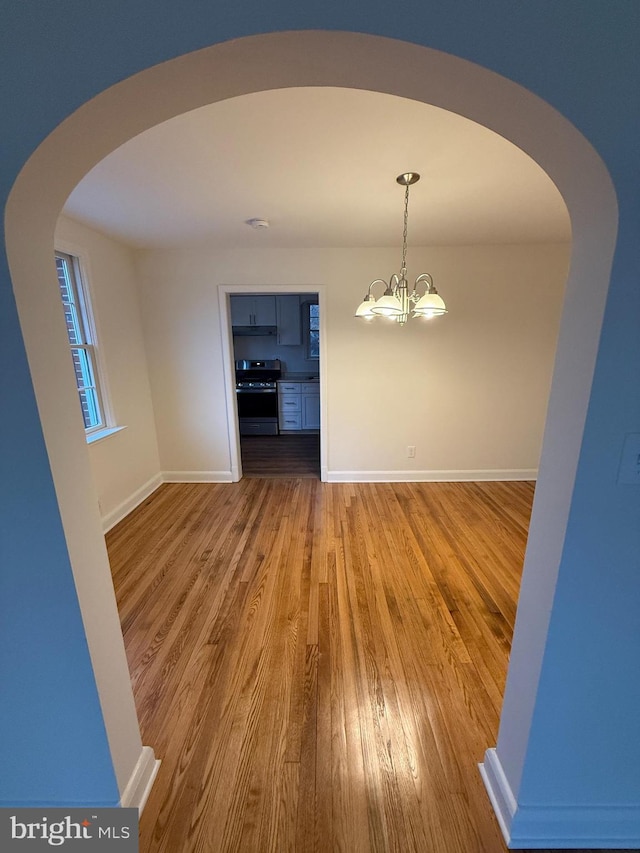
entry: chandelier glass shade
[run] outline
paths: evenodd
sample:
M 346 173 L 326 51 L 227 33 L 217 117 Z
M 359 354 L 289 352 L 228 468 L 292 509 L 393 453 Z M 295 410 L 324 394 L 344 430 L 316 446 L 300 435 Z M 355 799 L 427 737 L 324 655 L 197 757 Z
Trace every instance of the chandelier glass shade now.
M 405 187 L 405 197 L 402 264 L 399 275 L 394 273 L 388 283 L 382 279 L 372 281 L 363 300 L 356 310 L 355 317 L 367 320 L 372 320 L 380 316 L 404 325 L 410 317 L 420 317 L 430 319 L 447 313 L 445 303 L 438 293 L 430 274 L 424 273 L 418 276 L 410 291 L 407 276 L 406 262 L 407 248 L 409 187 L 418 181 L 421 175 L 410 172 L 399 175 L 396 180 Z M 377 284 L 385 288 L 383 293 L 377 300 L 372 292 Z M 424 286 L 424 293 L 419 292 Z

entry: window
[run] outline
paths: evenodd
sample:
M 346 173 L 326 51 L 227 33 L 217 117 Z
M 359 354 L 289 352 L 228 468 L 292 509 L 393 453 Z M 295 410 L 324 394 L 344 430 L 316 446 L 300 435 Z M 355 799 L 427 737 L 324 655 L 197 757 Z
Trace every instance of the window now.
M 78 258 L 66 253 L 56 252 L 55 256 L 59 287 L 64 309 L 66 325 L 85 428 L 88 436 L 107 426 L 103 402 L 100 390 L 96 351 L 94 325 L 86 288 L 82 279 Z
M 306 357 L 309 359 L 319 359 L 319 305 L 315 302 L 305 302 L 303 305 L 303 318 L 304 322 L 303 326 L 305 334 L 306 350 Z

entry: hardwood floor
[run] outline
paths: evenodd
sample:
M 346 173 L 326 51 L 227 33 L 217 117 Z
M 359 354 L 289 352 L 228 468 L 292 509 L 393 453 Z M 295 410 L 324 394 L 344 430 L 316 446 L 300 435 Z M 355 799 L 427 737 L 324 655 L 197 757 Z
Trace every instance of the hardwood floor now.
M 277 436 L 242 436 L 241 441 L 241 452 L 243 477 L 309 477 L 320 478 L 320 434 L 298 433 L 300 434 L 281 434 Z
M 495 744 L 533 490 L 532 483 L 326 484 L 310 478 L 244 479 L 238 484 L 165 484 L 106 536 L 144 743 L 152 746 L 163 763 L 141 820 L 140 853 L 218 853 L 419 851 L 423 853 L 501 853 L 506 850 L 477 769 L 486 748 Z

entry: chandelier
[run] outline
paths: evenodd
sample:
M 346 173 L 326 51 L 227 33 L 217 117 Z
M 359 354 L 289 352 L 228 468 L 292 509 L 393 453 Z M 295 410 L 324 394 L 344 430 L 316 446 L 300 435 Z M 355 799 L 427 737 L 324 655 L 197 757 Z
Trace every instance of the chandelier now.
M 447 310 L 444 302 L 437 291 L 430 274 L 424 273 L 417 277 L 410 293 L 407 278 L 406 261 L 407 245 L 409 187 L 420 179 L 420 174 L 409 172 L 399 175 L 396 179 L 397 183 L 405 187 L 405 195 L 402 263 L 399 275 L 394 273 L 388 283 L 382 279 L 372 281 L 363 300 L 355 312 L 355 316 L 367 320 L 372 320 L 379 316 L 395 321 L 401 325 L 405 324 L 410 316 L 428 319 L 446 314 Z M 384 293 L 376 300 L 372 293 L 374 286 L 379 284 L 385 287 Z M 418 292 L 420 287 L 424 287 L 423 296 Z

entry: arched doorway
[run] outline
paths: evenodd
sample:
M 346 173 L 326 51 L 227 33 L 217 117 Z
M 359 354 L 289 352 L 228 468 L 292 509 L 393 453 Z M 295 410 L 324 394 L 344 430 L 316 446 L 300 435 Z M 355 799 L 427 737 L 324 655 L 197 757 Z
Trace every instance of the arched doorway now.
M 63 327 L 52 332 L 53 348 L 41 348 L 42 332 L 52 307 L 43 285 L 52 275 L 52 238 L 55 222 L 68 193 L 93 165 L 130 137 L 170 117 L 213 101 L 270 88 L 320 85 L 370 89 L 430 103 L 458 113 L 493 129 L 523 149 L 545 169 L 559 187 L 570 213 L 574 235 L 573 252 L 530 539 L 511 669 L 518 681 L 517 698 L 508 686 L 503 721 L 508 728 L 512 775 L 517 779 L 519 757 L 523 755 L 546 635 L 546 618 L 559 564 L 589 394 L 615 236 L 615 199 L 604 165 L 585 139 L 549 105 L 507 80 L 448 54 L 388 39 L 347 33 L 293 32 L 251 37 L 208 48 L 147 70 L 107 90 L 74 113 L 47 138 L 25 166 L 10 196 L 6 224 L 8 255 L 47 446 L 101 700 L 121 790 L 133 772 L 131 752 L 123 745 L 136 739 L 121 724 L 125 704 L 129 729 L 134 727 L 124 657 L 114 663 L 112 648 L 118 633 L 117 613 L 104 617 L 104 597 L 96 594 L 96 585 L 108 584 L 108 567 L 100 530 L 90 497 L 92 490 L 84 443 L 71 402 L 76 394 L 68 367 Z M 588 214 L 596 204 L 600 214 L 596 222 Z M 163 98 L 151 97 L 161 89 Z

